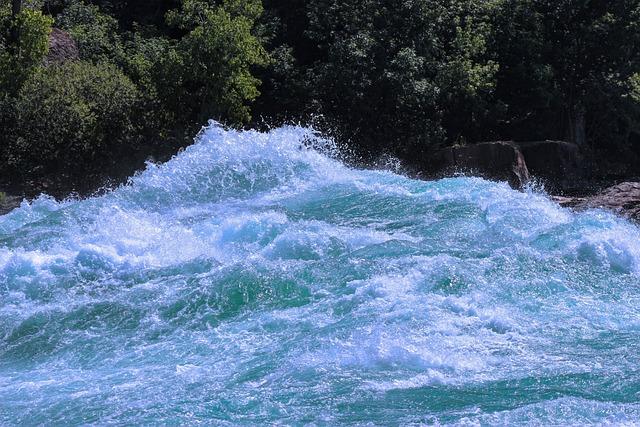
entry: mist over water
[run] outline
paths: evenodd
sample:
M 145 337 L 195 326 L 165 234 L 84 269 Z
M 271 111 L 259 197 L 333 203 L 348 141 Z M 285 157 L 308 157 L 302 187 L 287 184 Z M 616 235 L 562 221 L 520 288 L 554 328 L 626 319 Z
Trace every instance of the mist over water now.
M 390 172 L 351 169 L 336 159 L 333 147 L 309 129 L 286 126 L 266 133 L 227 131 L 214 123 L 188 148 L 164 165 L 150 165 L 127 185 L 99 197 L 58 202 L 44 196 L 0 218 L 0 424 L 170 424 L 202 422 L 236 424 L 413 424 L 622 424 L 640 420 L 640 228 L 605 211 L 570 212 L 541 194 L 514 191 L 504 184 L 464 176 L 429 182 L 413 180 Z

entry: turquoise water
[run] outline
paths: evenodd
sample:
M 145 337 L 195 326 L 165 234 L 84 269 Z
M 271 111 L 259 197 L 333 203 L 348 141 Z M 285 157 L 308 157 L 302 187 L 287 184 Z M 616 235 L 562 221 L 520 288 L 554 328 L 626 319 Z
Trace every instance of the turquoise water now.
M 421 424 L 502 425 L 631 424 L 640 419 L 640 228 L 603 210 L 575 213 L 557 206 L 541 193 L 513 191 L 505 184 L 465 176 L 424 183 L 389 172 L 350 169 L 334 158 L 332 146 L 307 129 L 287 126 L 267 133 L 226 131 L 214 124 L 190 147 L 163 166 L 151 165 L 127 185 L 99 197 L 61 202 L 42 197 L 0 218 L 0 424 L 204 424 Z

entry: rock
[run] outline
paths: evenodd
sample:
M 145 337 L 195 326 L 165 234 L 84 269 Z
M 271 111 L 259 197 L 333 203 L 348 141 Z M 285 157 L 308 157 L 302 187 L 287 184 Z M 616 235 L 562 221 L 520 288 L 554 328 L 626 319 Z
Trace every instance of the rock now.
M 610 187 L 593 196 L 584 199 L 575 205 L 577 209 L 598 208 L 602 208 L 611 210 L 619 214 L 635 220 L 640 220 L 640 182 L 623 182 L 623 183 Z
M 576 208 L 587 200 L 586 198 L 582 197 L 560 196 L 553 196 L 553 195 L 549 197 L 560 205 L 564 207 Z
M 10 212 L 14 209 L 20 206 L 22 199 L 18 197 L 7 195 L 0 191 L 0 216 L 6 214 Z
M 428 156 L 423 163 L 423 171 L 430 175 L 443 175 L 458 172 L 477 174 L 488 179 L 507 181 L 512 187 L 520 189 L 529 181 L 529 173 L 523 155 L 517 146 L 510 142 L 485 142 L 472 145 L 448 147 L 437 151 Z
M 529 172 L 532 177 L 540 179 L 544 184 L 547 191 L 564 191 L 578 188 L 582 185 L 584 172 L 581 166 L 584 163 L 581 157 L 579 148 L 576 144 L 562 141 L 531 141 L 527 142 L 513 142 L 519 148 L 523 155 Z
M 76 43 L 70 35 L 66 32 L 57 28 L 53 28 L 49 38 L 49 51 L 45 60 L 45 65 L 56 64 L 60 64 L 68 61 L 79 60 L 79 51 Z
M 458 147 L 454 148 L 455 160 L 458 168 L 466 170 L 474 171 L 490 179 L 494 179 L 504 181 L 508 181 L 513 188 L 521 188 L 530 180 L 529 172 L 524 157 L 518 148 L 512 144 L 507 142 L 488 142 L 473 145 Z
M 521 188 L 533 177 L 540 179 L 548 191 L 556 192 L 561 191 L 570 191 L 582 188 L 584 184 L 583 162 L 580 153 L 579 147 L 575 144 L 562 141 L 531 141 L 527 142 L 497 141 L 464 146 L 455 146 L 439 150 L 429 155 L 423 162 L 423 171 L 431 175 L 444 175 L 456 172 L 466 172 L 479 175 L 491 179 L 507 181 L 515 188 Z

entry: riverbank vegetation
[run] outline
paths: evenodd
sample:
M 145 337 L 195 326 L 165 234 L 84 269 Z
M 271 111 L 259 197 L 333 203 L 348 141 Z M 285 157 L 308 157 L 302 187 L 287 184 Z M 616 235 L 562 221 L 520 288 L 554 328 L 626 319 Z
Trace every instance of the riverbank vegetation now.
M 640 163 L 640 0 L 587 1 L 565 0 L 214 0 L 5 0 L 0 9 L 0 179 L 6 186 L 28 191 L 87 191 L 110 177 L 124 177 L 151 155 L 161 159 L 185 145 L 209 118 L 237 127 L 311 120 L 368 160 L 389 154 L 410 162 L 442 146 L 492 140 L 560 139 L 575 142 L 587 153 L 614 161 Z M 53 29 L 73 41 L 75 53 L 60 58 L 50 50 Z

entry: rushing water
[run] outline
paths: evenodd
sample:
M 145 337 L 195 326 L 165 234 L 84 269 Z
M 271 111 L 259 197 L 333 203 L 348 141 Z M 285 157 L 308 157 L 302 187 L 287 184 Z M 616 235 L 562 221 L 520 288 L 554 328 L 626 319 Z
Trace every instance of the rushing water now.
M 542 194 L 512 191 L 506 184 L 465 177 L 421 182 L 389 172 L 350 169 L 326 153 L 332 148 L 307 129 L 287 126 L 267 133 L 226 131 L 212 124 L 193 145 L 163 166 L 150 166 L 127 185 L 100 197 L 59 202 L 43 197 L 0 218 L 0 424 L 176 424 L 180 423 L 283 424 L 573 424 L 632 423 L 640 418 L 640 228 L 603 210 L 575 213 L 559 207 Z

